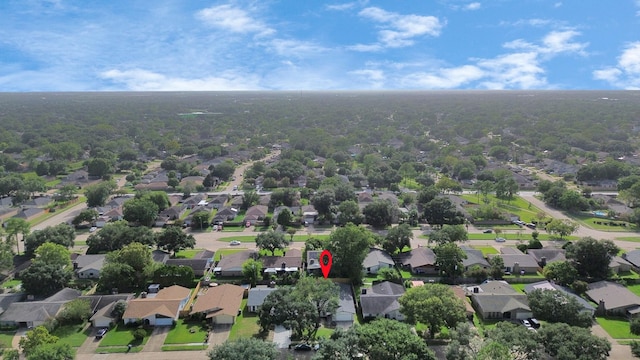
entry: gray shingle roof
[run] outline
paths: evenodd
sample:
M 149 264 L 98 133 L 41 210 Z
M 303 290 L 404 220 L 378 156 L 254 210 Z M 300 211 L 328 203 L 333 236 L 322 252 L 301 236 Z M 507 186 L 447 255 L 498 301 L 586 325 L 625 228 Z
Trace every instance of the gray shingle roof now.
M 340 288 L 339 299 L 339 306 L 336 312 L 344 312 L 356 314 L 356 311 L 353 294 L 351 286 L 352 285 L 340 283 L 338 284 Z
M 410 250 L 411 251 L 400 254 L 399 258 L 402 265 L 407 266 L 411 266 L 412 268 L 416 268 L 424 266 L 431 266 L 435 265 L 436 260 L 436 256 L 432 249 L 425 247 L 421 247 Z
M 640 305 L 640 298 L 622 285 L 607 281 L 601 281 L 589 284 L 586 294 L 590 299 L 597 303 L 602 300 L 604 303 L 605 310 L 611 310 Z
M 271 293 L 277 289 L 275 288 L 271 288 L 264 286 L 260 286 L 249 289 L 248 293 L 247 306 L 251 307 L 252 306 L 261 306 L 267 296 Z
M 369 252 L 365 258 L 363 262 L 363 266 L 366 270 L 366 268 L 373 267 L 382 264 L 394 265 L 394 261 L 388 253 L 382 250 L 375 248 L 371 248 Z

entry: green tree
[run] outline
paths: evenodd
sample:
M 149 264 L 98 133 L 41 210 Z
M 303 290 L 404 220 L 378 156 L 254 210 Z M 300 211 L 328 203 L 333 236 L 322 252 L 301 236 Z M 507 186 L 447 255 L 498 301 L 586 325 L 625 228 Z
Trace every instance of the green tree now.
M 333 218 L 333 213 L 332 211 L 334 202 L 336 201 L 334 189 L 325 188 L 318 191 L 311 199 L 311 203 L 322 218 L 331 221 Z
M 184 249 L 189 248 L 193 249 L 196 243 L 195 239 L 191 234 L 187 235 L 180 227 L 174 226 L 170 226 L 165 228 L 160 232 L 156 233 L 156 243 L 158 247 L 167 251 L 174 254 L 175 257 L 176 252 L 180 251 Z
M 640 319 L 636 318 L 632 318 L 630 322 L 630 332 L 635 335 L 640 335 Z
M 125 202 L 123 206 L 123 217 L 125 220 L 145 226 L 151 226 L 157 217 L 159 210 L 158 206 L 153 201 L 146 199 L 138 199 L 134 198 Z
M 378 319 L 368 323 L 354 328 L 358 338 L 358 347 L 370 360 L 407 359 L 419 359 L 436 360 L 435 354 L 430 350 L 422 339 L 413 333 L 411 328 L 406 324 L 390 319 Z
M 57 342 L 59 338 L 50 334 L 48 330 L 43 326 L 38 326 L 26 332 L 25 336 L 21 337 L 19 342 L 19 346 L 22 351 L 29 357 L 36 348 L 43 345 L 48 344 L 53 344 Z
M 263 265 L 262 261 L 253 259 L 247 259 L 242 265 L 242 272 L 244 279 L 250 283 L 252 287 L 255 287 L 257 283 L 262 277 Z
M 68 268 L 62 268 L 58 265 L 44 262 L 33 262 L 27 269 L 21 272 L 22 288 L 28 294 L 40 297 L 46 297 L 64 288 L 72 279 L 72 271 Z
M 193 286 L 195 276 L 192 268 L 188 266 L 162 265 L 155 269 L 152 276 L 153 282 L 158 284 L 162 287 L 166 287 L 174 285 L 178 285 L 189 288 Z
M 201 210 L 196 212 L 192 214 L 191 224 L 191 228 L 193 229 L 197 229 L 201 230 L 206 229 L 209 225 L 211 214 L 210 212 L 205 210 Z
M 104 181 L 97 184 L 89 185 L 84 188 L 85 195 L 87 199 L 87 207 L 95 207 L 104 206 L 108 198 L 117 188 L 117 184 L 113 181 Z
M 578 273 L 576 269 L 571 262 L 567 261 L 556 261 L 546 265 L 543 270 L 543 274 L 547 280 L 553 281 L 558 284 L 566 286 L 570 286 L 577 279 Z
M 577 326 L 587 328 L 591 326 L 593 322 L 592 318 L 588 313 L 584 312 L 582 306 L 575 298 L 558 291 L 550 290 L 542 290 L 538 289 L 527 293 L 529 305 L 535 317 L 552 323 L 559 322 L 565 323 L 573 326 Z
M 538 336 L 546 352 L 551 356 L 560 359 L 568 359 L 603 360 L 607 359 L 611 350 L 611 344 L 607 339 L 595 336 L 591 333 L 590 329 L 575 327 L 562 323 L 557 323 L 553 324 L 547 324 L 538 331 Z
M 80 324 L 87 321 L 93 314 L 90 302 L 86 299 L 82 299 L 78 298 L 71 301 L 65 304 L 63 309 L 56 317 L 60 325 L 75 324 Z
M 332 276 L 339 277 L 346 277 L 356 284 L 361 283 L 363 274 L 362 271 L 362 264 L 369 251 L 370 246 L 374 243 L 370 232 L 363 228 L 352 224 L 348 224 L 344 227 L 338 228 L 331 233 L 327 246 L 327 249 L 331 252 L 333 261 L 331 271 Z
M 226 360 L 249 359 L 272 360 L 276 360 L 280 359 L 280 353 L 276 348 L 274 343 L 265 341 L 251 337 L 241 338 L 232 341 L 228 340 L 221 344 L 214 347 L 208 354 L 209 359 L 214 360 Z
M 256 237 L 255 241 L 258 248 L 262 250 L 266 250 L 271 252 L 272 256 L 275 256 L 275 250 L 284 250 L 289 243 L 286 239 L 283 233 L 277 232 L 271 230 L 269 231 L 260 233 Z
M 456 276 L 461 276 L 465 270 L 462 261 L 468 257 L 465 252 L 455 243 L 445 243 L 434 248 L 434 252 L 436 255 L 436 265 L 439 269 L 442 275 L 454 281 Z
M 504 267 L 505 269 L 504 260 L 499 256 L 494 256 L 489 258 L 490 269 L 489 270 L 489 274 L 492 278 L 497 279 L 502 279 L 502 278 L 504 274 Z
M 248 190 L 250 191 L 245 191 L 243 195 L 243 200 L 241 208 L 242 210 L 246 210 L 252 206 L 258 204 L 260 200 L 260 196 L 254 191 L 252 190 Z
M 215 166 L 211 172 L 212 175 L 217 177 L 224 181 L 230 180 L 234 173 L 235 169 L 235 164 L 230 160 L 225 160 L 225 161 Z
M 99 284 L 103 279 L 103 273 L 107 265 L 117 263 L 129 266 L 130 270 L 125 267 L 119 267 L 119 269 L 124 275 L 128 275 L 119 280 L 119 284 L 118 288 L 137 289 L 143 288 L 153 272 L 153 261 L 151 255 L 151 251 L 149 247 L 140 243 L 133 242 L 119 250 L 107 254 L 105 261 L 105 266 L 100 273 Z M 131 271 L 133 271 L 133 276 L 131 279 Z M 124 283 L 125 280 L 130 283 Z M 112 271 L 109 275 L 113 275 Z
M 387 281 L 389 281 L 401 284 L 402 282 L 402 276 L 398 270 L 394 268 L 386 268 L 386 267 L 378 270 L 377 274 L 379 278 L 381 278 Z
M 66 202 L 76 198 L 76 194 L 78 190 L 77 186 L 73 184 L 68 184 L 61 187 L 57 195 L 56 194 L 56 199 L 57 201 Z
M 64 246 L 53 243 L 44 243 L 38 247 L 35 251 L 36 257 L 32 263 L 45 264 L 49 264 L 57 266 L 61 268 L 67 268 L 71 267 L 70 253 L 68 249 Z
M 466 271 L 465 276 L 474 279 L 476 283 L 480 283 L 487 279 L 489 276 L 489 271 L 479 265 L 474 265 Z
M 30 233 L 30 225 L 25 219 L 13 217 L 8 219 L 5 223 L 6 240 L 8 244 L 15 243 L 16 245 L 16 252 L 19 256 L 20 253 L 19 240 L 19 234 L 21 234 L 23 239 Z
M 563 219 L 554 219 L 546 225 L 546 231 L 551 234 L 558 235 L 560 239 L 571 234 L 577 230 L 579 225 L 576 223 L 569 220 Z
M 87 161 L 86 163 L 89 176 L 102 178 L 105 176 L 114 172 L 114 164 L 112 160 L 101 158 L 95 158 Z
M 541 360 L 545 358 L 543 350 L 537 335 L 523 326 L 519 324 L 504 321 L 496 324 L 495 328 L 486 331 L 485 335 L 489 341 L 496 342 L 505 346 L 509 349 L 512 357 L 519 360 Z
M 566 256 L 571 262 L 578 272 L 580 276 L 599 280 L 608 278 L 610 271 L 609 265 L 613 257 L 616 256 L 620 249 L 610 240 L 599 240 L 589 237 L 584 237 L 566 247 Z
M 435 334 L 439 332 L 442 326 L 453 328 L 459 323 L 465 321 L 465 307 L 461 300 L 455 296 L 451 289 L 445 285 L 439 284 L 427 284 L 425 285 L 408 289 L 398 300 L 401 306 L 400 311 L 406 318 L 406 321 L 411 324 L 418 322 L 425 324 L 428 328 L 430 337 L 434 338 Z
M 86 242 L 88 247 L 87 254 L 91 254 L 106 253 L 123 248 L 125 246 L 134 242 L 138 242 L 150 246 L 155 245 L 155 236 L 151 229 L 147 227 L 129 227 L 126 221 L 116 221 L 118 222 L 107 223 L 101 230 L 90 235 Z
M 346 225 L 348 223 L 352 223 L 356 225 L 360 225 L 363 222 L 364 218 L 361 212 L 357 203 L 353 200 L 342 201 L 338 207 L 338 214 L 337 218 L 338 222 L 342 225 Z
M 75 227 L 83 223 L 87 223 L 91 224 L 92 223 L 98 218 L 99 214 L 97 210 L 95 209 L 89 208 L 91 209 L 86 209 L 81 211 L 77 216 L 73 218 L 72 223 Z
M 110 292 L 114 289 L 120 292 L 124 292 L 136 290 L 135 285 L 137 279 L 137 275 L 134 269 L 130 265 L 116 262 L 112 262 L 110 263 L 106 263 L 101 270 L 98 282 L 97 287 L 100 292 Z
M 45 243 L 53 243 L 61 245 L 67 248 L 73 247 L 76 235 L 74 228 L 65 223 L 62 223 L 57 225 L 44 228 L 44 229 L 31 233 L 24 239 L 25 255 L 29 257 L 33 257 L 36 248 Z
M 391 254 L 401 251 L 406 247 L 411 247 L 411 239 L 413 238 L 413 234 L 409 225 L 407 224 L 400 224 L 399 226 L 393 227 L 388 231 L 386 236 L 381 244 L 384 250 Z
M 317 360 L 353 360 L 363 355 L 358 345 L 358 337 L 353 327 L 346 331 L 338 327 L 335 332 L 328 338 L 320 338 L 320 347 L 314 355 L 312 359 Z
M 282 226 L 283 229 L 287 229 L 286 228 L 291 225 L 292 220 L 293 216 L 291 212 L 288 208 L 283 208 L 278 214 L 276 221 L 277 224 Z
M 455 242 L 463 242 L 468 240 L 468 234 L 464 226 L 460 225 L 445 225 L 439 229 L 432 232 L 429 236 L 429 243 L 433 242 L 439 245 Z
M 142 192 L 137 192 L 135 198 L 148 200 L 156 204 L 158 208 L 158 211 L 162 211 L 166 209 L 171 206 L 169 198 L 166 192 L 162 191 L 146 191 Z
M 379 228 L 383 228 L 391 225 L 396 212 L 395 206 L 391 202 L 386 200 L 377 199 L 365 206 L 362 212 L 364 216 L 366 223 L 374 227 Z
M 442 197 L 437 197 L 425 205 L 424 216 L 429 224 L 436 227 L 441 227 L 445 224 L 454 225 L 464 223 L 464 215 L 456 209 L 455 205 L 448 198 Z

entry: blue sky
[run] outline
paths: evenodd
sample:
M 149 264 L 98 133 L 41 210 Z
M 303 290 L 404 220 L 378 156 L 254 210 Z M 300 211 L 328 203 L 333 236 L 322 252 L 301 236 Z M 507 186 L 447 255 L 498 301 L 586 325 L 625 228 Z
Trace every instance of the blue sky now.
M 217 1 L 183 0 L 4 0 L 0 2 L 0 91 L 285 90 L 466 89 L 640 89 L 640 0 L 478 0 L 363 0 L 347 1 L 295 0 Z

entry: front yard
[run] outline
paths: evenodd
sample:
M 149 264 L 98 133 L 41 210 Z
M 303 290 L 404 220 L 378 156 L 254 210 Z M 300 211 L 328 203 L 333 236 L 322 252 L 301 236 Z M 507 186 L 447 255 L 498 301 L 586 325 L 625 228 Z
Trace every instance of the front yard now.
M 257 322 L 258 318 L 256 314 L 249 312 L 246 307 L 247 299 L 243 299 L 241 305 L 242 312 L 236 319 L 235 323 L 232 327 L 229 336 L 229 340 L 235 340 L 235 339 L 252 337 L 257 335 L 260 329 L 260 328 Z
M 146 335 L 142 340 L 136 340 L 133 335 L 134 327 L 127 327 L 120 323 L 118 326 L 108 331 L 101 341 L 97 352 L 101 353 L 103 352 L 107 353 L 114 352 L 118 353 L 125 352 L 139 352 L 149 339 L 152 329 L 145 329 Z M 128 345 L 131 345 L 131 350 L 128 349 Z
M 162 351 L 175 351 L 204 350 L 208 345 L 208 331 L 202 322 L 185 322 L 183 319 L 179 319 L 169 332 L 162 347 Z
M 91 333 L 91 327 L 85 327 L 85 323 L 77 325 L 69 325 L 61 326 L 57 328 L 53 331 L 52 335 L 59 337 L 59 342 L 61 343 L 68 344 L 73 347 L 80 347 Z
M 631 334 L 629 321 L 627 319 L 619 317 L 597 317 L 596 319 L 598 324 L 614 339 L 640 339 L 640 336 Z

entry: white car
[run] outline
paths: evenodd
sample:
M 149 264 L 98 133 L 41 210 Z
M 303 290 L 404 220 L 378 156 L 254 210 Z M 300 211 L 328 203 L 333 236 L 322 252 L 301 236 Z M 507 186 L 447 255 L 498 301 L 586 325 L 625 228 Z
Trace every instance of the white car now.
M 506 241 L 506 239 L 501 237 L 497 237 L 495 240 L 496 242 L 500 242 L 501 243 Z
M 230 242 L 230 245 L 235 246 L 240 245 L 241 243 L 241 242 L 237 240 L 234 240 Z
M 92 233 L 96 231 L 97 231 L 97 227 L 94 226 L 90 228 L 89 231 L 91 233 Z

